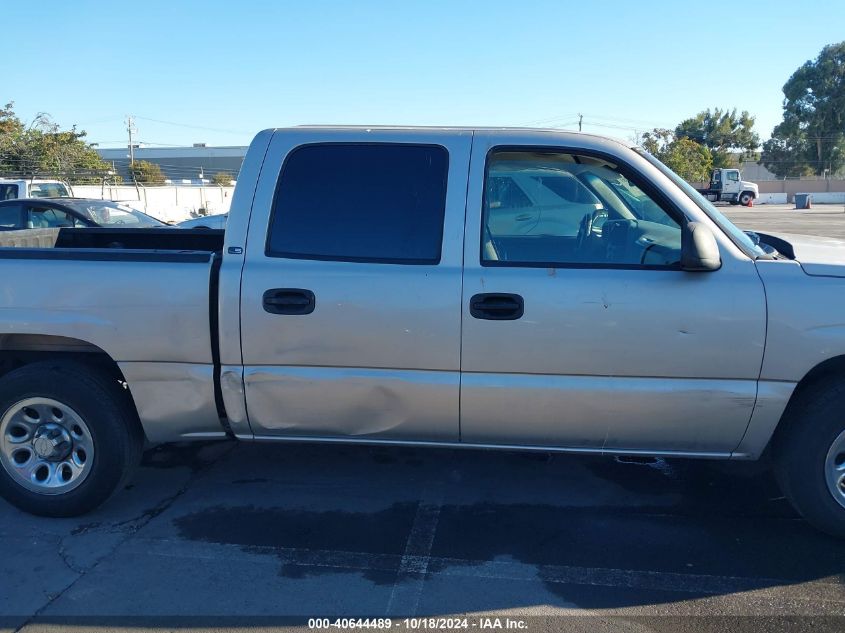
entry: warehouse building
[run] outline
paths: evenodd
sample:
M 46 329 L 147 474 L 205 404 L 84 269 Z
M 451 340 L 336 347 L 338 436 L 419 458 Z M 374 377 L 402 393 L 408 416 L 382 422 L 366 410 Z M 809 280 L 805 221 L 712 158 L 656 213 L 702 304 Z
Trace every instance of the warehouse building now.
M 207 181 L 220 172 L 231 174 L 232 178 L 236 177 L 247 150 L 247 146 L 208 146 L 202 142 L 189 147 L 153 147 L 135 146 L 134 155 L 136 161 L 143 160 L 159 165 L 167 179 L 177 184 L 200 184 L 203 180 Z M 131 181 L 129 170 L 129 148 L 98 148 L 97 151 L 101 158 L 113 165 L 116 172 L 126 181 Z

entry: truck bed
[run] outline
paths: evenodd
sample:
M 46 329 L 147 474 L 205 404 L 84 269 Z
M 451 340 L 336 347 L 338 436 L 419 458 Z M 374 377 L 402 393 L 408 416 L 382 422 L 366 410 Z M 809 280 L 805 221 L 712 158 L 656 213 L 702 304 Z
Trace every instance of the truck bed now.
M 0 232 L 0 348 L 10 350 L 70 349 L 106 355 L 115 361 L 129 386 L 150 441 L 206 433 L 222 435 L 219 419 L 219 388 L 215 380 L 217 360 L 217 283 L 224 231 L 169 229 L 60 228 Z

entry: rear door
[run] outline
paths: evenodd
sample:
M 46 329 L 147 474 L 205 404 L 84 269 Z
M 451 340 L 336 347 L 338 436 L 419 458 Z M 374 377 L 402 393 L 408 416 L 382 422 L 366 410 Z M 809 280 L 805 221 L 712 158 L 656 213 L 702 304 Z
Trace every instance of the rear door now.
M 277 131 L 270 144 L 255 195 L 243 269 L 241 299 L 241 332 L 246 398 L 250 427 L 256 436 L 314 437 L 343 439 L 428 440 L 458 440 L 462 239 L 471 133 L 425 131 L 313 130 Z

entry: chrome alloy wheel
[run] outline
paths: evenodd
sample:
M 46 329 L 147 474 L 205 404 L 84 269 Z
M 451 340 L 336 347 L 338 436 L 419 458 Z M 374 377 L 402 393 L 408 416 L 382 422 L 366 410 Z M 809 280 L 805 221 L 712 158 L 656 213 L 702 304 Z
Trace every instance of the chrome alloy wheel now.
M 89 429 L 82 417 L 67 405 L 49 398 L 37 397 L 19 401 L 7 409 L 0 419 L 0 463 L 16 483 L 33 492 L 49 495 L 63 494 L 79 486 L 91 471 L 94 455 L 94 443 Z
M 827 485 L 830 492 L 834 498 L 840 505 L 845 506 L 845 430 L 833 442 L 828 452 L 825 462 L 825 476 Z

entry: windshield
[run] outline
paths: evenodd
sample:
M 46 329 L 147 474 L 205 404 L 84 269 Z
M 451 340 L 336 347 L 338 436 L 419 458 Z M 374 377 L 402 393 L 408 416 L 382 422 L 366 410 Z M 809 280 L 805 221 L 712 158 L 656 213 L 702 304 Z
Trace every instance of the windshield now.
M 58 182 L 42 183 L 37 183 L 37 182 L 30 185 L 29 197 L 36 198 L 59 197 L 69 197 L 69 192 L 67 188 L 64 184 Z
M 755 243 L 753 239 L 735 225 L 693 187 L 652 155 L 641 148 L 635 146 L 634 150 L 656 167 L 679 187 L 700 208 L 737 244 L 741 246 L 746 252 L 751 253 L 755 256 L 770 259 L 771 257 L 765 250 Z
M 101 226 L 123 226 L 127 228 L 145 228 L 166 226 L 164 223 L 150 216 L 126 206 L 111 201 L 89 200 L 70 200 L 62 203 L 70 207 Z

